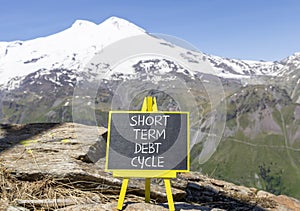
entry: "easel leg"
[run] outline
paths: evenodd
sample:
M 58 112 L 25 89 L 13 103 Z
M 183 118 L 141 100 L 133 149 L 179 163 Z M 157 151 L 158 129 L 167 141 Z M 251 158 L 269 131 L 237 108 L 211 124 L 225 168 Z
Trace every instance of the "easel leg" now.
M 150 178 L 146 178 L 145 181 L 145 202 L 149 203 L 150 201 Z
M 175 211 L 175 209 L 173 199 L 172 192 L 171 188 L 170 179 L 164 179 L 164 180 L 166 191 L 168 202 L 169 210 L 171 211 Z
M 118 201 L 117 209 L 120 210 L 122 210 L 123 205 L 125 197 L 128 184 L 129 179 L 128 178 L 124 178 L 123 180 L 121 189 Z

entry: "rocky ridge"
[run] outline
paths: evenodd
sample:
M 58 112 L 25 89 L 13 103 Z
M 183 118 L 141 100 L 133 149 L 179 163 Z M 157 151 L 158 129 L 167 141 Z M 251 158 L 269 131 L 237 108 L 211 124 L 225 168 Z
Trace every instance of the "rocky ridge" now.
M 104 171 L 106 129 L 93 126 L 88 126 L 70 123 L 58 124 L 50 124 L 0 125 L 0 168 L 0 210 L 116 210 L 117 201 L 122 181 L 121 178 L 114 178 L 111 173 Z M 277 196 L 255 188 L 250 188 L 210 178 L 198 172 L 178 174 L 177 178 L 171 181 L 176 210 L 300 210 L 300 204 L 298 200 L 282 195 Z M 129 185 L 125 199 L 124 210 L 168 210 L 167 200 L 163 183 L 160 179 L 151 179 L 151 203 L 144 203 L 144 179 L 131 179 Z M 96 131 L 99 135 L 95 141 L 91 135 Z M 80 136 L 77 135 L 80 130 Z

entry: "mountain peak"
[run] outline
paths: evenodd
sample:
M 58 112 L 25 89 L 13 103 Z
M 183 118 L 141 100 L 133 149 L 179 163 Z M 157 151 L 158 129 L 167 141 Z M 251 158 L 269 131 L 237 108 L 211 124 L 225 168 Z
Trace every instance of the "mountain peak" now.
M 296 57 L 300 57 L 300 52 L 295 52 L 293 55 Z
M 282 60 L 282 62 L 287 63 L 292 63 L 298 61 L 297 63 L 299 66 L 300 56 L 300 52 L 296 52 L 286 58 Z
M 127 24 L 130 23 L 130 22 L 126 20 L 115 16 L 112 16 L 108 18 L 104 21 L 102 23 L 108 22 L 113 24 L 118 23 L 123 23 Z
M 110 17 L 98 25 L 98 26 L 102 26 L 109 25 L 115 27 L 113 28 L 121 29 L 126 28 L 128 31 L 128 28 L 130 28 L 134 30 L 136 30 L 136 29 L 142 32 L 145 32 L 145 30 L 130 22 L 126 20 L 115 16 L 112 16 Z
M 85 27 L 91 27 L 96 26 L 96 24 L 90 21 L 84 20 L 76 20 L 72 25 L 71 29 L 72 28 Z
M 106 21 L 124 21 L 129 22 L 127 20 L 120 18 L 116 16 L 112 16 L 108 18 L 107 17 Z

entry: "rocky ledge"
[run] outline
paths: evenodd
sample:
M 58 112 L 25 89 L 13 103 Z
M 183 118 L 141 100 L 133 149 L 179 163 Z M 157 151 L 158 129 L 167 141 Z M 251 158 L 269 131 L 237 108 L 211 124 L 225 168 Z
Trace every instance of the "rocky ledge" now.
M 105 159 L 106 129 L 70 123 L 58 124 L 0 125 L 0 210 L 95 210 L 116 210 L 117 202 L 123 178 L 114 178 L 111 173 L 104 171 Z M 171 180 L 172 190 L 176 210 L 300 210 L 300 202 L 293 198 L 282 195 L 277 196 L 261 190 L 241 186 L 207 177 L 197 172 L 179 173 L 177 178 Z M 151 203 L 144 203 L 144 179 L 130 179 L 123 210 L 168 210 L 167 199 L 162 179 L 151 179 Z M 94 137 L 97 132 L 97 138 Z

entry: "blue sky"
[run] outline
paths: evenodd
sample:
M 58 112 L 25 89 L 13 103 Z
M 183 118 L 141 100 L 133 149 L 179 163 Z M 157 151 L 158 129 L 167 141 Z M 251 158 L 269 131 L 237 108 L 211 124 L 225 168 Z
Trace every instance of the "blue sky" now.
M 174 0 L 106 0 L 35 0 L 0 0 L 0 41 L 26 40 L 55 33 L 70 27 L 76 19 L 90 20 L 98 24 L 111 16 L 121 17 L 130 21 L 152 33 L 162 33 L 178 37 L 187 41 L 203 52 L 220 56 L 231 58 L 261 60 L 280 60 L 296 52 L 300 52 L 300 1 L 296 0 L 188 0 L 184 1 Z

